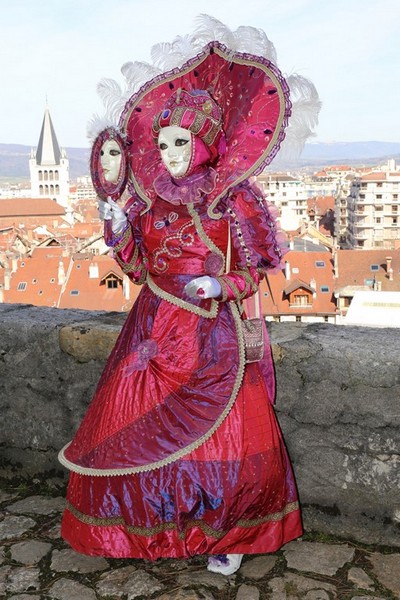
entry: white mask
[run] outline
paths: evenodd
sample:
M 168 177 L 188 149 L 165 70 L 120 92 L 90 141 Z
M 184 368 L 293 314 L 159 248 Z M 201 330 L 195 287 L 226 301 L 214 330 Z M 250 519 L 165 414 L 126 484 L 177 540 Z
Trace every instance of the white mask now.
M 121 160 L 121 149 L 118 143 L 113 139 L 111 139 L 104 142 L 101 149 L 100 155 L 100 159 L 101 165 L 103 169 L 103 173 L 104 179 L 108 182 L 116 183 L 118 180 L 120 170 Z
M 167 169 L 173 177 L 181 177 L 185 175 L 188 169 L 190 161 L 192 148 L 191 133 L 189 130 L 176 126 L 169 126 L 161 129 L 158 138 L 158 144 L 162 160 Z

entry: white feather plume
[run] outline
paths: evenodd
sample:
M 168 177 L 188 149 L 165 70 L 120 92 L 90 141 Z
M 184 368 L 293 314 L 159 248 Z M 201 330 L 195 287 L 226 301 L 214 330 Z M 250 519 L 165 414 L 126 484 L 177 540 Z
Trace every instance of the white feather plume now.
M 277 54 L 274 46 L 263 30 L 248 26 L 242 26 L 233 31 L 219 20 L 209 15 L 202 14 L 197 17 L 195 30 L 192 34 L 177 37 L 171 42 L 162 42 L 153 46 L 151 50 L 152 64 L 141 62 L 127 62 L 120 68 L 125 80 L 124 89 L 113 79 L 102 79 L 97 88 L 105 108 L 105 116 L 94 115 L 88 126 L 88 135 L 92 140 L 105 128 L 111 126 L 117 127 L 120 115 L 130 97 L 146 83 L 161 73 L 180 67 L 199 52 L 211 41 L 218 41 L 231 50 L 261 56 L 277 65 Z M 316 89 L 313 83 L 304 77 L 296 74 L 292 74 L 285 78 L 289 86 L 292 105 L 292 112 L 281 149 L 274 161 L 274 167 L 278 162 L 282 164 L 295 161 L 300 155 L 307 139 L 314 135 L 313 131 L 317 124 L 321 103 Z
M 127 62 L 120 68 L 126 82 L 126 89 L 123 97 L 128 96 L 125 101 L 127 101 L 131 95 L 137 91 L 141 86 L 149 81 L 162 72 L 160 69 L 155 66 L 145 62 L 135 61 L 137 62 Z
M 275 64 L 277 64 L 277 56 L 275 46 L 269 39 L 263 30 L 248 26 L 241 26 L 234 32 L 235 40 L 235 50 L 242 52 L 249 53 L 266 58 Z
M 232 31 L 227 26 L 217 19 L 209 15 L 202 14 L 197 17 L 195 21 L 197 25 L 191 37 L 191 40 L 194 48 L 199 52 L 207 44 L 211 41 L 218 41 L 233 50 L 236 50 L 235 45 L 235 37 Z

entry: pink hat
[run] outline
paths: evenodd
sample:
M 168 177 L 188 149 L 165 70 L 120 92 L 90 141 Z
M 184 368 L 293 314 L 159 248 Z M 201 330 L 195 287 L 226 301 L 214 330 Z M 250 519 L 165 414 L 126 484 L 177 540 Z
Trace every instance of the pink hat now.
M 278 152 L 291 111 L 288 85 L 277 67 L 265 58 L 229 50 L 223 45 L 215 41 L 205 46 L 204 50 L 181 67 L 157 76 L 146 84 L 128 100 L 120 118 L 119 127 L 126 137 L 129 149 L 130 174 L 128 186 L 150 206 L 157 196 L 153 183 L 164 169 L 158 149 L 153 143 L 161 126 L 178 125 L 188 129 L 202 140 L 214 155 L 213 166 L 218 175 L 216 186 L 208 196 L 210 201 L 209 215 L 218 218 L 213 211 L 218 202 L 233 186 L 262 171 Z M 221 147 L 226 144 L 225 153 L 221 152 Z

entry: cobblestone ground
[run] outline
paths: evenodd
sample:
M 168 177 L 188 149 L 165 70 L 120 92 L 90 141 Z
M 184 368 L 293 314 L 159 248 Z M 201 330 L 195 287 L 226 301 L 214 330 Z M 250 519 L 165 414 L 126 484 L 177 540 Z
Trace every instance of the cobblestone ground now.
M 229 578 L 206 571 L 206 557 L 198 557 L 188 560 L 160 560 L 154 563 L 142 560 L 119 560 L 89 557 L 74 553 L 60 537 L 60 520 L 64 502 L 64 481 L 53 478 L 44 483 L 36 480 L 28 485 L 7 481 L 2 484 L 0 494 L 0 598 L 18 600 L 145 600 L 297 600 L 372 600 L 400 598 L 400 551 L 396 549 L 362 546 L 348 541 L 308 534 L 298 541 L 292 542 L 273 555 L 246 556 L 239 571 Z

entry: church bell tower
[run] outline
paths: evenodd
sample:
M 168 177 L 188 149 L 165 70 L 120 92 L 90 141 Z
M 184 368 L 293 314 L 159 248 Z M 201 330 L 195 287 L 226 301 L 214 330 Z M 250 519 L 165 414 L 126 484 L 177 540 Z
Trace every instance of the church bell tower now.
M 29 162 L 32 196 L 35 197 L 44 197 L 51 198 L 64 207 L 69 206 L 69 162 L 66 153 L 64 149 L 60 149 L 53 125 L 48 107 L 46 107 L 37 149 L 32 149 Z

